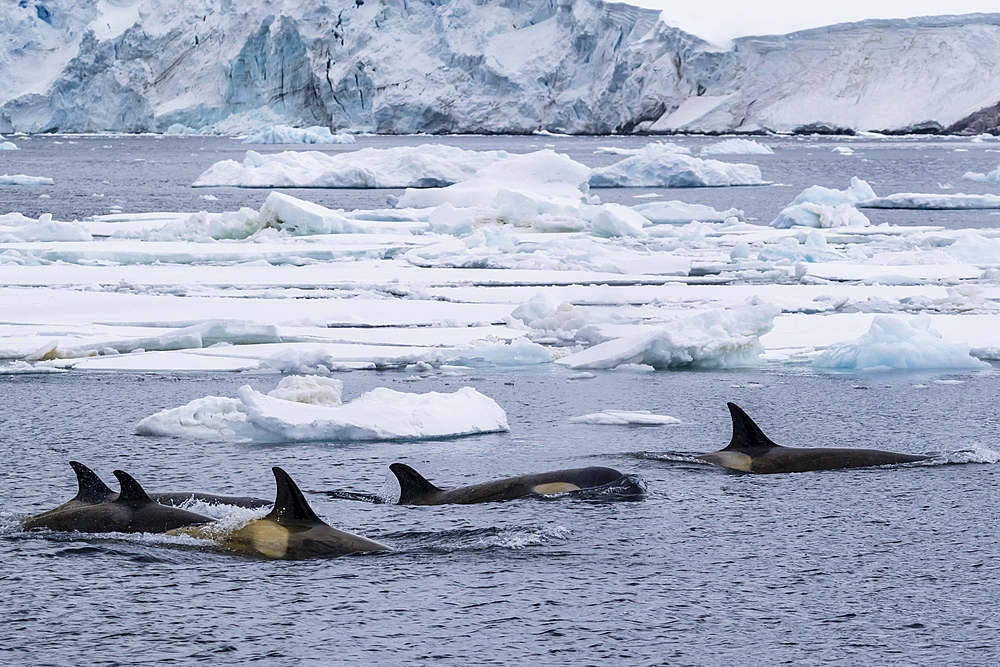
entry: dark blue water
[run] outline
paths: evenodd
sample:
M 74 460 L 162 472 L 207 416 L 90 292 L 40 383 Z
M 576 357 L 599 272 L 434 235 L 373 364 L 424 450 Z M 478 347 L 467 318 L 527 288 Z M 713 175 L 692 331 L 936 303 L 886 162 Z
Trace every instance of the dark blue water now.
M 134 436 L 140 418 L 208 395 L 233 396 L 243 383 L 269 391 L 278 377 L 246 374 L 86 374 L 0 376 L 0 600 L 0 657 L 6 664 L 241 664 L 246 663 L 519 664 L 544 661 L 559 664 L 989 664 L 999 659 L 1000 534 L 995 517 L 1000 467 L 994 461 L 1000 429 L 997 375 L 824 375 L 787 366 L 739 372 L 604 372 L 589 380 L 574 380 L 561 368 L 480 371 L 460 378 L 392 372 L 343 373 L 346 400 L 378 385 L 414 392 L 474 386 L 507 410 L 511 433 L 424 442 L 257 445 Z M 28 534 L 14 531 L 16 518 L 54 506 L 76 491 L 69 460 L 81 460 L 110 481 L 115 467 L 127 470 L 151 491 L 192 490 L 272 497 L 271 466 L 281 465 L 297 480 L 318 513 L 334 526 L 393 546 L 391 553 L 306 562 L 250 560 L 181 545 L 166 538 Z M 0 187 L 0 211 L 71 219 L 112 212 L 224 210 L 261 206 L 267 190 L 189 189 L 188 185 L 217 159 L 241 158 L 246 147 L 228 138 L 14 137 L 22 151 L 0 153 L 0 172 L 54 177 L 54 187 Z M 688 190 L 599 190 L 602 200 L 637 204 L 647 192 L 719 208 L 738 207 L 765 224 L 803 188 L 815 184 L 844 188 L 855 174 L 869 181 L 877 192 L 991 192 L 998 186 L 960 180 L 964 171 L 990 171 L 1000 162 L 996 143 L 951 139 L 869 139 L 763 138 L 775 155 L 721 157 L 758 164 L 775 186 Z M 645 500 L 531 499 L 476 506 L 408 507 L 344 500 L 338 495 L 392 493 L 386 467 L 399 459 L 441 486 L 452 487 L 506 476 L 584 465 L 604 465 L 642 476 L 650 490 Z M 690 455 L 721 448 L 731 437 L 727 400 L 742 405 L 771 438 L 784 445 L 869 447 L 940 455 L 927 465 L 758 477 L 724 472 L 695 461 Z M 594 166 L 620 159 L 593 151 L 600 146 L 640 146 L 648 139 L 532 137 L 371 138 L 331 150 L 443 141 L 467 148 L 526 151 L 550 146 Z M 989 227 L 1000 219 L 990 212 L 869 211 L 872 222 Z M 569 423 L 568 418 L 604 409 L 646 410 L 679 417 L 682 424 L 660 427 L 612 427 Z M 378 208 L 396 191 L 296 190 L 293 194 L 335 208 Z M 696 151 L 715 138 L 678 138 Z M 842 143 L 854 148 L 852 157 L 831 152 Z
M 0 639 L 6 662 L 33 664 L 123 663 L 372 662 L 395 664 L 506 664 L 522 662 L 660 664 L 986 664 L 999 659 L 1000 537 L 995 519 L 998 465 L 943 463 L 978 458 L 958 451 L 996 444 L 999 429 L 996 374 L 844 376 L 791 371 L 603 373 L 591 380 L 571 380 L 562 369 L 491 372 L 485 377 L 415 379 L 401 372 L 342 374 L 350 396 L 380 384 L 411 391 L 447 390 L 466 383 L 495 398 L 508 411 L 511 433 L 427 442 L 251 445 L 135 436 L 134 423 L 152 412 L 210 394 L 231 396 L 243 382 L 268 390 L 275 376 L 78 374 L 0 377 L 3 483 L 0 500 L 7 532 L 0 538 L 1 586 L 5 609 Z M 84 460 L 107 479 L 120 466 L 149 487 L 272 496 L 271 465 L 281 465 L 294 476 L 319 514 L 334 525 L 391 544 L 395 552 L 308 562 L 262 561 L 180 547 L 162 538 L 117 539 L 9 532 L 14 516 L 54 506 L 75 492 L 68 459 Z M 328 492 L 384 493 L 389 462 L 405 461 L 445 488 L 531 471 L 603 464 L 644 477 L 650 490 L 644 501 L 530 499 L 474 506 L 402 507 L 331 498 Z M 740 403 L 773 439 L 784 444 L 860 446 L 945 454 L 932 465 L 765 476 L 725 473 L 684 456 L 723 447 L 731 431 L 725 401 Z M 605 408 L 646 409 L 679 417 L 683 424 L 659 427 L 617 427 L 570 424 L 568 418 Z

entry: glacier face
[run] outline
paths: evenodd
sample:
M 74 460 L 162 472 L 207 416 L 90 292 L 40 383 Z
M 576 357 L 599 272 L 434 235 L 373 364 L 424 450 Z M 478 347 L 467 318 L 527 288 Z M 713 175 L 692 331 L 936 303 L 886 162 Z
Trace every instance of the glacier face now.
M 543 130 L 574 133 L 653 131 L 788 131 L 811 124 L 858 130 L 904 129 L 923 123 L 949 125 L 1000 99 L 1000 15 L 866 22 L 773 37 L 742 37 L 724 52 L 661 21 L 659 12 L 593 0 L 312 0 L 269 0 L 257 3 L 209 0 L 24 0 L 0 6 L 0 29 L 13 37 L 0 47 L 0 131 L 162 131 L 174 124 L 240 134 L 276 123 L 382 133 L 449 132 L 523 133 Z

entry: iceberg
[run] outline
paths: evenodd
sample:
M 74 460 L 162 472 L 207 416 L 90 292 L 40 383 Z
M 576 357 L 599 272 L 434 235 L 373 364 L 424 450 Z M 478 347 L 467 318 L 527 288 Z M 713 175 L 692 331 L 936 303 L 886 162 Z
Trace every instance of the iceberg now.
M 421 394 L 405 393 L 381 387 L 369 391 L 346 403 L 341 400 L 342 384 L 340 380 L 318 376 L 290 376 L 282 379 L 276 389 L 265 395 L 247 385 L 241 386 L 235 399 L 209 396 L 169 410 L 162 411 L 140 421 L 136 428 L 137 435 L 251 440 L 255 442 L 300 442 L 323 441 L 337 442 L 441 438 L 509 430 L 505 412 L 496 402 L 468 386 L 451 393 L 430 392 Z
M 345 133 L 333 134 L 329 128 L 321 126 L 313 126 L 305 128 L 296 128 L 285 125 L 276 125 L 246 136 L 243 140 L 243 144 L 324 144 L 328 145 L 349 144 L 355 144 L 355 139 L 351 134 Z
M 81 224 L 74 222 L 53 221 L 51 214 L 43 214 L 37 219 L 28 218 L 18 212 L 0 215 L 0 242 L 75 241 L 92 241 L 93 237 Z
M 791 205 L 782 210 L 770 224 L 773 228 L 784 229 L 798 226 L 820 228 L 857 227 L 866 227 L 871 224 L 869 219 L 855 207 L 847 203 L 832 206 L 807 202 Z
M 5 140 L 3 136 L 0 136 L 0 151 L 9 151 L 18 150 L 18 147 L 12 142 Z
M 590 178 L 590 186 L 597 188 L 622 187 L 669 187 L 673 188 L 718 187 L 741 185 L 764 185 L 759 167 L 751 164 L 735 164 L 697 158 L 663 149 L 653 143 L 639 153 L 606 167 L 594 169 Z
M 771 330 L 774 320 L 780 312 L 778 308 L 768 305 L 748 305 L 733 309 L 708 311 L 669 323 L 651 330 L 600 343 L 582 351 L 557 359 L 556 363 L 576 369 L 609 369 L 624 365 L 641 364 L 660 369 L 683 367 L 699 367 L 718 368 L 752 366 L 758 364 L 763 349 L 759 337 Z
M 701 149 L 700 155 L 768 155 L 773 154 L 773 150 L 769 146 L 750 139 L 740 138 L 733 138 L 711 144 Z
M 958 370 L 975 370 L 990 368 L 989 364 L 970 355 L 970 347 L 962 343 L 945 342 L 940 333 L 930 328 L 930 319 L 925 315 L 906 320 L 888 315 L 878 315 L 873 320 L 869 331 L 857 340 L 835 344 L 815 358 L 812 365 L 818 369 L 864 371 L 901 371 L 953 369 Z
M 437 145 L 405 146 L 383 149 L 367 148 L 355 151 L 330 154 L 318 151 L 288 151 L 263 155 L 249 150 L 244 161 L 226 160 L 215 163 L 194 181 L 193 187 L 207 187 L 226 186 L 256 188 L 296 187 L 307 188 L 374 188 L 439 187 L 469 179 L 485 166 L 511 157 L 506 151 L 474 151 L 438 144 Z
M 857 177 L 852 177 L 848 188 L 844 190 L 839 190 L 818 185 L 814 185 L 805 189 L 796 196 L 790 204 L 790 206 L 807 203 L 833 207 L 843 204 L 857 205 L 861 202 L 866 202 L 877 198 L 875 192 L 867 182 Z

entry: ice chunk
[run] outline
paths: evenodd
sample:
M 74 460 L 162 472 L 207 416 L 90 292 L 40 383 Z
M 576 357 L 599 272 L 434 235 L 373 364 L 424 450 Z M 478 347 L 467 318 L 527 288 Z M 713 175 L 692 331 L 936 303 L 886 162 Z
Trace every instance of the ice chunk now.
M 237 391 L 241 407 L 246 413 L 248 422 L 260 432 L 285 441 L 340 441 L 438 438 L 509 430 L 505 412 L 496 402 L 470 387 L 464 387 L 452 393 L 429 392 L 425 394 L 410 394 L 382 387 L 374 389 L 345 404 L 333 407 L 292 402 L 262 394 L 245 385 Z
M 54 179 L 47 177 L 39 177 L 20 174 L 4 174 L 0 176 L 0 185 L 54 185 Z
M 240 388 L 236 399 L 210 396 L 190 402 L 186 405 L 157 413 L 140 421 L 135 431 L 141 435 L 235 439 L 270 442 L 382 440 L 438 438 L 509 430 L 505 412 L 496 402 L 470 387 L 464 387 L 452 393 L 429 392 L 422 394 L 405 393 L 385 388 L 376 388 L 347 403 L 340 403 L 341 382 L 326 378 L 293 376 L 283 379 L 277 388 L 266 395 L 246 385 Z
M 707 205 L 695 204 L 689 204 L 681 201 L 671 200 L 673 201 L 654 202 L 632 206 L 633 209 L 655 224 L 672 223 L 688 223 L 692 221 L 709 222 L 722 222 L 731 217 L 743 220 L 745 214 L 741 209 L 731 208 L 721 211 Z
M 1000 209 L 1000 196 L 989 194 L 965 194 L 961 193 L 945 194 L 899 193 L 864 201 L 860 206 L 868 208 L 901 209 L 954 210 L 965 209 Z
M 646 151 L 648 146 L 653 146 L 655 151 L 664 152 L 670 152 L 687 154 L 691 154 L 691 148 L 668 142 L 653 142 L 645 146 L 638 148 L 608 147 L 598 147 L 594 152 L 600 154 L 623 155 L 636 155 Z
M 0 216 L 0 241 L 7 242 L 58 241 L 70 242 L 75 241 L 92 241 L 93 237 L 82 225 L 76 222 L 62 222 L 53 220 L 51 214 L 43 214 L 36 220 L 15 212 Z
M 852 177 L 849 186 L 846 190 L 839 190 L 817 185 L 810 186 L 797 195 L 790 205 L 809 203 L 833 207 L 842 204 L 855 204 L 877 198 L 875 192 L 867 182 L 857 177 Z
M 880 315 L 875 317 L 868 332 L 856 340 L 833 345 L 813 360 L 813 368 L 838 370 L 871 371 L 945 369 L 963 370 L 988 368 L 989 364 L 971 356 L 969 346 L 963 343 L 954 343 L 943 340 L 940 333 L 930 328 L 930 317 L 924 314 L 909 320 L 887 315 Z
M 268 396 L 294 402 L 331 407 L 342 405 L 342 398 L 343 382 L 339 379 L 313 375 L 302 376 L 293 375 L 282 378 L 277 388 L 268 392 Z
M 671 416 L 654 414 L 649 411 L 631 411 L 605 410 L 600 412 L 570 418 L 569 421 L 575 423 L 582 423 L 598 425 L 638 425 L 645 426 L 675 424 L 681 423 L 681 420 Z
M 594 235 L 604 237 L 630 237 L 645 236 L 646 232 L 642 229 L 648 222 L 646 218 L 629 207 L 618 204 L 603 204 L 593 218 L 590 229 Z
M 983 182 L 988 181 L 994 182 L 1000 180 L 1000 165 L 995 169 L 987 173 L 983 173 L 968 171 L 962 177 L 968 180 Z
M 18 150 L 18 147 L 12 142 L 5 140 L 3 136 L 0 136 L 0 151 L 9 151 Z
M 790 228 L 794 226 L 801 226 L 819 228 L 850 227 L 866 227 L 871 224 L 869 219 L 855 207 L 848 203 L 844 203 L 833 206 L 813 203 L 807 202 L 791 205 L 782 210 L 769 226 L 776 228 Z
M 361 150 L 331 154 L 318 151 L 288 151 L 263 155 L 250 150 L 242 164 L 233 160 L 218 161 L 196 179 L 193 186 L 365 188 L 438 187 L 466 180 L 487 165 L 508 159 L 510 155 L 504 151 L 471 151 L 445 145 L 423 145 L 415 147 L 405 146 L 384 149 L 366 148 Z
M 687 366 L 706 367 L 736 367 L 754 365 L 763 351 L 759 338 L 772 328 L 774 320 L 780 312 L 778 308 L 768 305 L 748 305 L 732 309 L 708 311 L 649 330 L 602 343 L 560 359 L 555 362 L 574 368 L 613 368 L 628 364 L 643 364 L 660 369 Z
M 700 155 L 722 155 L 726 154 L 741 155 L 764 155 L 773 154 L 773 150 L 768 146 L 753 140 L 744 138 L 732 138 L 711 144 L 701 149 Z
M 651 144 L 642 152 L 609 166 L 593 170 L 590 179 L 590 187 L 704 187 L 764 184 L 759 167 L 749 164 L 735 164 L 697 158 L 673 152 L 666 152 Z
M 345 133 L 332 134 L 329 128 L 320 126 L 312 126 L 305 128 L 296 128 L 285 125 L 275 125 L 243 138 L 243 144 L 355 144 L 355 139 L 351 134 Z

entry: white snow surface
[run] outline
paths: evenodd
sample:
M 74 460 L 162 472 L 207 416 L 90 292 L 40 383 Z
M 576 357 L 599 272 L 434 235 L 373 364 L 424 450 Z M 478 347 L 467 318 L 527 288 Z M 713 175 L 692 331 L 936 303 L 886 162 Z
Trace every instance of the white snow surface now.
M 350 133 L 341 133 L 333 134 L 329 128 L 321 126 L 312 126 L 305 128 L 297 128 L 284 125 L 276 125 L 246 136 L 243 140 L 243 144 L 325 144 L 329 145 L 344 144 L 355 144 L 355 138 Z
M 162 411 L 140 421 L 136 428 L 137 434 L 179 437 L 234 439 L 265 442 L 329 441 L 334 442 L 439 438 L 509 430 L 505 412 L 496 402 L 470 387 L 464 387 L 452 393 L 430 392 L 422 394 L 405 393 L 381 387 L 369 391 L 346 403 L 341 402 L 343 383 L 337 379 L 315 376 L 289 376 L 282 379 L 276 389 L 265 395 L 247 385 L 241 386 L 236 399 L 208 396 L 179 407 Z

